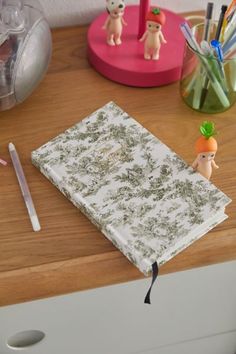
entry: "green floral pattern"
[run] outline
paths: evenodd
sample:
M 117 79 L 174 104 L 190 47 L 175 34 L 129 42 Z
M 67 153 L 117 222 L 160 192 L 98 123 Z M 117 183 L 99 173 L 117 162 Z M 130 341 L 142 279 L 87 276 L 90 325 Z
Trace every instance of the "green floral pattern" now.
M 148 274 L 154 261 L 163 263 L 185 248 L 220 222 L 225 219 L 224 208 L 231 200 L 213 185 L 199 174 L 194 172 L 183 160 L 114 103 L 108 104 L 32 153 L 32 161 L 49 180 L 88 217 L 143 273 Z

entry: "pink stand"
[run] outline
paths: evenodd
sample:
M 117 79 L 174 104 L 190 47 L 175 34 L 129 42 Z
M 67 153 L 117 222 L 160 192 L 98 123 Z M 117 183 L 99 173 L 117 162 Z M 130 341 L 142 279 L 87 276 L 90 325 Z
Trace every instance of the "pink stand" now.
M 125 85 L 139 87 L 150 87 L 166 85 L 176 81 L 180 79 L 185 40 L 180 30 L 179 26 L 185 19 L 168 10 L 164 10 L 167 18 L 166 24 L 163 28 L 163 33 L 168 43 L 162 45 L 160 53 L 160 59 L 157 61 L 149 61 L 144 59 L 144 44 L 139 42 L 137 38 L 139 33 L 139 6 L 126 6 L 124 18 L 129 25 L 123 29 L 122 40 L 121 46 L 109 46 L 106 42 L 106 31 L 101 29 L 104 24 L 108 13 L 101 14 L 91 25 L 88 32 L 88 57 L 91 64 L 98 72 L 109 79 Z
M 143 35 L 146 30 L 146 16 L 150 8 L 150 0 L 142 0 L 140 1 L 139 10 L 139 26 L 138 39 L 140 39 Z

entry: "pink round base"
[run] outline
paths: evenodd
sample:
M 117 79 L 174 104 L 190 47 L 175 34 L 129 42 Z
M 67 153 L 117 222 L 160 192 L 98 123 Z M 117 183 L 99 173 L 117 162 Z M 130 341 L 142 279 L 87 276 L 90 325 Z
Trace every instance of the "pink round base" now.
M 106 31 L 102 29 L 108 14 L 106 13 L 101 14 L 91 25 L 88 32 L 88 57 L 91 64 L 96 70 L 104 76 L 116 82 L 130 86 L 141 87 L 150 87 L 166 85 L 176 81 L 180 79 L 185 40 L 180 30 L 179 26 L 185 19 L 168 10 L 164 10 L 167 18 L 166 24 L 163 28 L 163 34 L 167 41 L 167 44 L 162 44 L 160 55 L 160 59 L 157 61 L 144 59 L 144 44 L 139 42 L 137 38 L 138 33 L 139 11 L 139 6 L 126 6 L 124 18 L 129 25 L 123 29 L 122 42 L 121 46 L 109 46 L 106 42 Z

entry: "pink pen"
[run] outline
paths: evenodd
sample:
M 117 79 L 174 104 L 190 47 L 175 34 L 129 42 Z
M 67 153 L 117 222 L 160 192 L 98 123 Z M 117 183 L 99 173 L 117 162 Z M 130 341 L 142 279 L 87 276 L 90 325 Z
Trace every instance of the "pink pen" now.
M 4 165 L 2 166 L 7 166 L 7 162 L 0 158 L 0 164 Z

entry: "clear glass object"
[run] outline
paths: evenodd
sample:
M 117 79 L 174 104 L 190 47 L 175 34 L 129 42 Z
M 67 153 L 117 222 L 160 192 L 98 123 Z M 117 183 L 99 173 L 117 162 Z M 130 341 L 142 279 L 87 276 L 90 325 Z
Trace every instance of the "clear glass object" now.
M 221 64 L 217 58 L 213 56 L 199 54 L 187 44 L 184 56 L 180 84 L 180 93 L 185 103 L 190 107 L 200 112 L 209 113 L 211 114 L 225 111 L 231 107 L 236 101 L 236 58 L 227 59 Z M 203 37 L 204 24 L 200 24 L 193 27 L 193 33 L 200 46 Z M 214 39 L 215 29 L 213 24 L 209 40 Z
M 0 0 L 0 92 L 1 104 L 0 108 L 3 109 L 10 107 L 14 104 L 13 81 L 13 75 L 14 65 L 17 58 L 16 54 L 21 41 L 22 41 L 26 27 L 24 14 L 23 9 L 23 4 L 21 0 Z M 5 99 L 2 101 L 3 97 Z M 1 106 L 4 104 L 4 107 Z
M 38 0 L 0 0 L 0 111 L 8 109 L 21 102 L 30 95 L 40 81 L 45 73 L 50 59 L 51 51 L 51 38 L 49 26 L 44 18 L 43 10 Z

